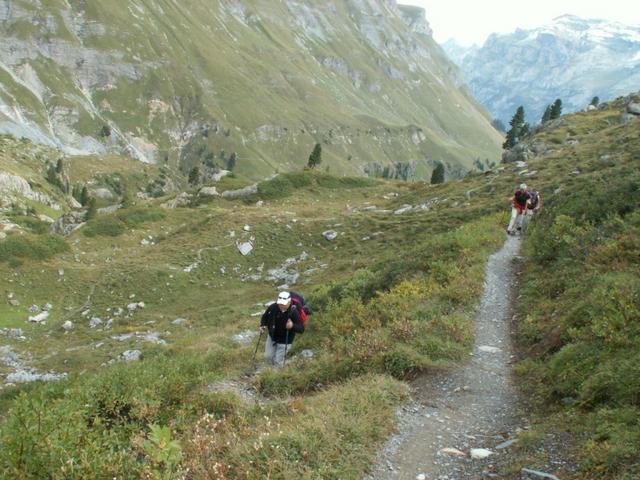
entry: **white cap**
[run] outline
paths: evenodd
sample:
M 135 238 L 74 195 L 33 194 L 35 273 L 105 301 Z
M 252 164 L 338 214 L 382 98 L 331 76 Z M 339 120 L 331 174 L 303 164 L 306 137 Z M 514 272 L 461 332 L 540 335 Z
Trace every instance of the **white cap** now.
M 527 187 L 528 186 L 524 183 L 523 183 L 521 184 L 520 185 L 520 189 L 526 189 Z
M 286 291 L 282 291 L 284 292 L 280 292 L 278 296 L 277 303 L 281 305 L 288 305 L 291 299 L 290 293 Z

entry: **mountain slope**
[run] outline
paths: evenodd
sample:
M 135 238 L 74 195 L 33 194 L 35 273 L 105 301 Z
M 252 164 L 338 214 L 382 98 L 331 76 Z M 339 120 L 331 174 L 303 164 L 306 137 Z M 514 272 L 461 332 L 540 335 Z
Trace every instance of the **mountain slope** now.
M 119 0 L 112 2 L 58 1 L 42 4 L 19 0 L 2 0 L 1 6 L 0 131 L 63 147 L 69 153 L 123 151 L 146 162 L 169 162 L 185 171 L 204 162 L 224 167 L 231 152 L 237 152 L 237 170 L 254 178 L 303 164 L 316 141 L 324 145 L 325 163 L 336 171 L 357 174 L 397 162 L 413 163 L 419 176 L 427 176 L 436 160 L 449 162 L 453 170 L 467 170 L 475 159 L 496 159 L 500 137 L 490 126 L 486 114 L 461 86 L 459 72 L 432 39 L 422 10 L 398 5 L 388 0 L 341 1 L 325 5 L 305 0 L 270 1 L 225 1 Z
M 507 124 L 519 105 L 523 105 L 529 122 L 534 123 L 540 120 L 546 107 L 557 98 L 561 98 L 565 112 L 583 110 L 596 95 L 602 100 L 615 98 L 636 90 L 640 80 L 640 27 L 623 25 L 602 20 L 586 20 L 574 16 L 566 15 L 554 19 L 553 23 L 536 29 L 526 30 L 519 29 L 511 34 L 492 34 L 481 48 L 473 47 L 463 56 L 455 46 L 444 44 L 444 48 L 461 67 L 476 98 L 491 111 L 494 116 Z

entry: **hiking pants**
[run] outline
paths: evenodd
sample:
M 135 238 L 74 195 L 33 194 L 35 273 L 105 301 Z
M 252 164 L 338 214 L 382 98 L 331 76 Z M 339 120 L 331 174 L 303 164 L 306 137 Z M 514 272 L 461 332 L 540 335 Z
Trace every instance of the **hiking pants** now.
M 507 229 L 509 232 L 513 232 L 515 228 L 521 227 L 523 219 L 524 213 L 526 212 L 526 208 L 522 210 L 518 208 L 512 207 L 511 218 Z
M 525 231 L 528 227 L 534 215 L 534 210 L 530 209 L 527 209 L 523 215 L 521 223 L 522 227 L 522 230 Z
M 269 364 L 273 365 L 277 368 L 282 367 L 284 362 L 286 349 L 287 349 L 286 345 L 274 342 L 269 334 L 268 334 L 265 346 L 265 358 Z

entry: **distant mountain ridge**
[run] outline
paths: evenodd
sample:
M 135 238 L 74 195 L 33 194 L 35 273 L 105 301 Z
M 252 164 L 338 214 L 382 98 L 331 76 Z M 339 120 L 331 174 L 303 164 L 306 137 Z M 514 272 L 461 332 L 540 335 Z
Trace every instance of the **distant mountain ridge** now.
M 416 175 L 426 177 L 439 160 L 460 171 L 471 168 L 475 159 L 497 159 L 501 137 L 490 127 L 490 117 L 464 89 L 460 70 L 450 62 L 432 37 L 423 9 L 399 5 L 393 0 L 315 2 L 311 0 L 257 1 L 219 0 L 114 0 L 109 2 L 0 0 L 0 132 L 59 147 L 72 154 L 124 152 L 145 162 L 175 165 L 185 172 L 195 166 L 226 167 L 232 151 L 238 172 L 258 179 L 277 170 L 286 171 L 304 164 L 315 142 L 323 143 L 324 164 L 337 173 L 360 174 L 399 162 L 409 164 Z
M 552 23 L 539 28 L 528 30 L 519 29 L 510 34 L 492 34 L 482 47 L 463 48 L 450 42 L 442 45 L 451 58 L 462 68 L 471 90 L 478 100 L 497 118 L 507 123 L 519 105 L 523 105 L 529 122 L 539 121 L 547 105 L 559 97 L 563 103 L 564 111 L 577 111 L 586 107 L 595 95 L 604 100 L 626 95 L 640 86 L 640 26 L 628 26 L 604 20 L 583 19 L 569 14 L 554 19 Z

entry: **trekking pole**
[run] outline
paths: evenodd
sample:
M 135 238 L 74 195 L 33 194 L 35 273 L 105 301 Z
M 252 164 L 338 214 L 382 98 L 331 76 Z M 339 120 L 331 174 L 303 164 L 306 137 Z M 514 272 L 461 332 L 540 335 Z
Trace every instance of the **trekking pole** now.
M 286 357 L 288 345 L 288 335 L 289 331 L 287 328 L 286 332 L 286 336 L 285 351 L 283 359 L 283 368 L 285 365 L 286 361 Z
M 259 345 L 262 335 L 262 331 L 261 329 L 260 333 L 253 356 L 253 362 L 255 363 L 256 356 L 258 349 Z

